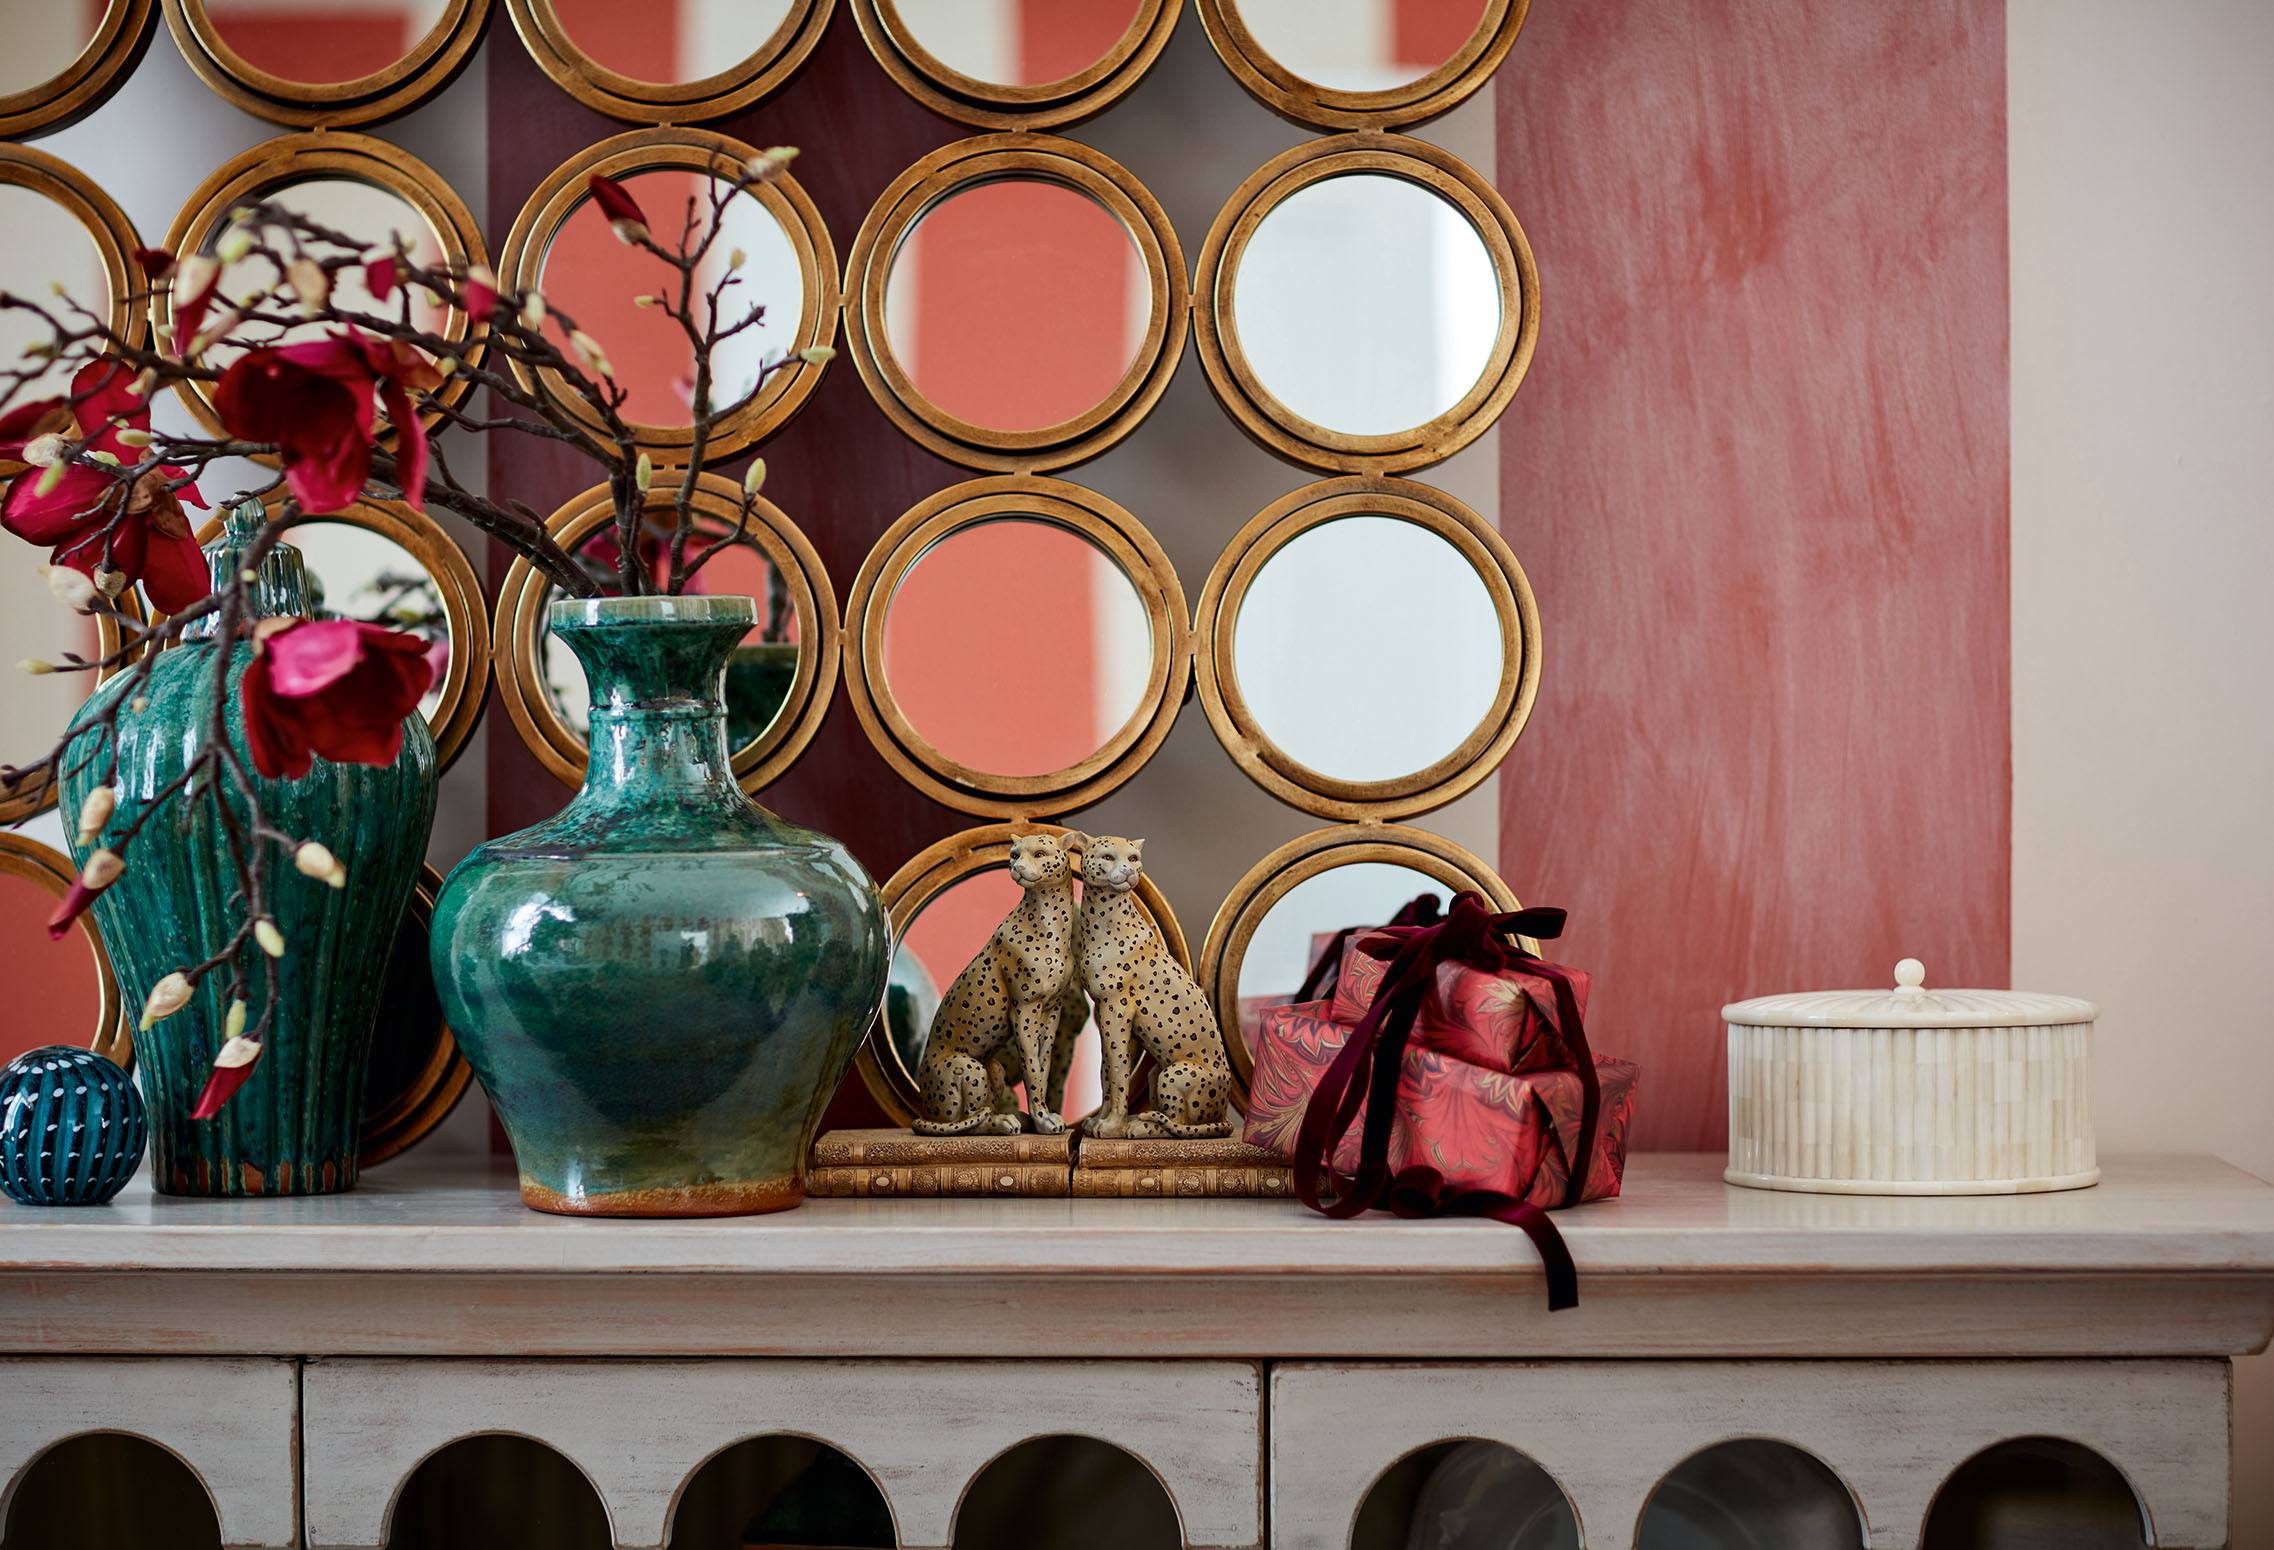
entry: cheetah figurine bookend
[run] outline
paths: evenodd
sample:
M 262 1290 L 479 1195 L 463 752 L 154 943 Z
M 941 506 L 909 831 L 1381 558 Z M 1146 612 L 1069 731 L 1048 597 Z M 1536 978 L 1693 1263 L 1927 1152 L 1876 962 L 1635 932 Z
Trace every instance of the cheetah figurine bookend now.
M 1082 1134 L 1102 1139 L 1218 1139 L 1232 1134 L 1229 1110 L 1233 1079 L 1220 1028 L 1208 998 L 1170 954 L 1157 925 L 1134 891 L 1142 874 L 1142 840 L 1069 834 L 1065 841 L 1080 853 L 1082 890 L 1078 936 L 1079 983 L 1093 1003 L 1102 1052 L 1102 1097 L 1099 1109 L 1081 1124 Z M 1147 1106 L 1132 1114 L 1130 1089 L 1139 1048 L 1150 1055 L 1156 1069 Z
M 943 995 L 932 1024 L 918 1073 L 921 1117 L 911 1127 L 919 1136 L 1014 1135 L 1028 1127 L 1047 1136 L 1062 1133 L 1066 1126 L 1053 1104 L 1060 1102 L 1070 1047 L 1060 1057 L 1061 1025 L 1069 1021 L 1077 1031 L 1083 1020 L 1075 962 L 1077 923 L 1073 866 L 1066 846 L 1054 835 L 1036 832 L 1012 840 L 1007 868 L 1023 892 L 1020 901 Z M 1047 1074 L 1048 1081 L 1028 1083 L 1028 1112 L 1022 1117 L 1008 1098 L 1008 1072 Z

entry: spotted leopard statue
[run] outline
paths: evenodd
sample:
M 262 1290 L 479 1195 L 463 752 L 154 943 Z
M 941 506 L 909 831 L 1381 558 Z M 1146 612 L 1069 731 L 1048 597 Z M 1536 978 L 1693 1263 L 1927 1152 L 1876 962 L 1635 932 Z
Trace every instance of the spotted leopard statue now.
M 1067 841 L 1080 853 L 1082 890 L 1078 947 L 1079 981 L 1093 1002 L 1102 1050 L 1102 1098 L 1099 1110 L 1082 1123 L 1083 1133 L 1101 1138 L 1213 1139 L 1231 1135 L 1232 1076 L 1219 1025 L 1207 998 L 1168 950 L 1155 921 L 1134 892 L 1142 873 L 1142 840 L 1068 834 Z M 1147 1108 L 1131 1113 L 1131 1087 L 1139 1049 L 1151 1056 L 1155 1069 Z
M 1036 832 L 1011 841 L 1007 870 L 1022 890 L 1022 898 L 941 998 L 919 1066 L 920 1115 L 911 1128 L 922 1135 L 1015 1134 L 1028 1126 L 1043 1134 L 1060 1134 L 1066 1127 L 1058 1112 L 1073 1038 L 1084 1020 L 1075 965 L 1077 922 L 1073 866 L 1067 848 L 1056 835 Z M 1028 1086 L 1028 1113 L 1022 1118 L 1007 1085 L 1031 1072 L 1048 1073 L 1051 1080 Z

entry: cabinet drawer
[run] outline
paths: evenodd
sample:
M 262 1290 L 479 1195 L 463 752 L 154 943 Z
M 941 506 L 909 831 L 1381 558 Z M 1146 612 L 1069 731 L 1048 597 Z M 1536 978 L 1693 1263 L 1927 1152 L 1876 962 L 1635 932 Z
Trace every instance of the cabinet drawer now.
M 841 1477 L 872 1481 L 901 1546 L 947 1547 L 959 1515 L 980 1510 L 990 1472 L 1023 1467 L 1010 1453 L 1028 1439 L 1072 1436 L 1088 1470 L 1117 1463 L 1132 1490 L 1157 1496 L 1166 1539 L 1200 1547 L 1261 1545 L 1261 1377 L 1253 1365 L 1216 1362 L 929 1362 L 768 1360 L 551 1362 L 341 1360 L 312 1361 L 305 1369 L 306 1512 L 312 1550 L 362 1550 L 387 1544 L 391 1517 L 420 1492 L 405 1489 L 424 1464 L 460 1440 L 505 1433 L 549 1448 L 588 1483 L 616 1547 L 659 1547 L 670 1540 L 674 1518 L 705 1493 L 698 1472 L 750 1439 L 786 1437 L 826 1445 Z M 1073 1506 L 1118 1513 L 1147 1509 L 1107 1489 Z M 1128 1455 L 1135 1467 L 1102 1452 L 1101 1443 Z M 1048 1470 L 1031 1474 L 1049 1489 Z
M 1270 1385 L 1271 1535 L 1276 1550 L 1334 1550 L 1382 1539 L 1387 1523 L 1443 1522 L 1447 1512 L 1488 1510 L 1530 1524 L 1526 1547 L 1649 1550 L 1653 1543 L 1780 1543 L 1912 1550 L 1932 1510 L 2133 1514 L 2163 1549 L 2227 1545 L 2230 1375 L 2225 1361 L 1843 1362 L 1642 1362 L 1428 1365 L 1292 1364 L 1274 1368 Z M 1640 1532 L 1647 1506 L 1663 1526 L 1719 1520 L 1735 1539 Z M 2105 1483 L 2096 1502 L 2062 1480 Z M 1938 1491 L 1981 1454 L 1940 1508 Z
M 298 1378 L 296 1363 L 278 1360 L 0 1357 L 0 1522 L 11 1545 L 106 1541 L 148 1550 L 219 1541 L 225 1546 L 281 1550 L 299 1544 L 297 1456 Z

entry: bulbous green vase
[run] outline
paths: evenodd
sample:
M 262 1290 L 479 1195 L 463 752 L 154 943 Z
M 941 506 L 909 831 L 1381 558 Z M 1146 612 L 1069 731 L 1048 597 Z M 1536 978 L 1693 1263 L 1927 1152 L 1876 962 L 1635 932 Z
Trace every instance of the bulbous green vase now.
M 792 1207 L 803 1198 L 804 1160 L 822 1113 L 881 1004 L 891 952 L 890 926 L 871 879 L 838 841 L 784 822 L 746 797 L 731 772 L 722 684 L 728 657 L 756 617 L 750 598 L 695 596 L 556 601 L 550 627 L 580 658 L 590 691 L 588 772 L 581 790 L 555 818 L 477 848 L 450 874 L 434 911 L 431 957 L 448 1019 L 513 1144 L 526 1205 L 565 1214 L 640 1216 L 744 1214 Z
M 223 1040 L 230 975 L 206 975 L 189 1006 L 134 1036 L 135 1064 L 148 1112 L 153 1187 L 168 1194 L 233 1196 L 303 1195 L 350 1189 L 356 1180 L 362 1092 L 386 971 L 431 831 L 436 799 L 437 752 L 425 722 L 416 712 L 405 720 L 402 751 L 388 768 L 316 760 L 307 776 L 292 780 L 253 779 L 270 824 L 298 838 L 322 840 L 345 866 L 349 882 L 341 890 L 299 873 L 282 849 L 266 847 L 267 893 L 288 951 L 279 962 L 278 1007 L 259 1065 L 216 1119 L 189 1118 Z M 124 874 L 91 907 L 131 1016 L 163 975 L 205 961 L 221 950 L 245 918 L 228 858 L 230 836 L 209 792 L 168 799 L 130 845 Z M 230 741 L 251 774 L 238 687 L 252 650 L 248 641 L 231 642 L 226 670 L 216 677 L 215 652 L 224 648 L 196 621 L 181 645 L 160 655 L 140 693 L 148 703 L 119 713 L 115 785 L 118 805 L 105 837 L 118 835 L 186 768 L 222 692 Z M 281 542 L 265 557 L 251 601 L 257 616 L 290 616 L 309 612 L 299 551 Z M 206 552 L 216 584 L 237 574 L 262 521 L 255 502 L 239 511 Z M 64 813 L 74 814 L 110 764 L 80 741 L 60 786 Z M 72 722 L 83 727 L 126 691 L 123 678 L 95 695 Z M 247 1002 L 257 1022 L 265 990 L 256 972 Z M 224 785 L 224 800 L 242 829 L 246 804 Z M 88 850 L 73 837 L 74 857 L 83 864 Z

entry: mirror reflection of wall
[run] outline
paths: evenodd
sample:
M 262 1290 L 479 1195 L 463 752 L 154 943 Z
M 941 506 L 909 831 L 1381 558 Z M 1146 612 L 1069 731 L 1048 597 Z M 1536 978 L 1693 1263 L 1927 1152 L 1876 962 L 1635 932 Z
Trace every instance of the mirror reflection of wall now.
M 100 1002 L 100 980 L 84 933 L 74 930 L 60 940 L 49 939 L 44 925 L 56 907 L 59 895 L 23 877 L 0 871 L 0 962 L 7 965 L 8 1016 L 0 1021 L 0 1065 L 30 1049 L 52 1044 L 86 1045 L 94 1034 Z
M 717 74 L 762 49 L 791 14 L 793 0 L 669 0 L 660 4 L 634 4 L 624 0 L 552 0 L 552 10 L 567 38 L 588 57 L 607 70 L 636 81 L 684 85 Z
M 1483 581 L 1463 554 L 1425 526 L 1391 517 L 1359 516 L 1322 523 L 1303 532 L 1271 556 L 1255 574 L 1237 615 L 1233 665 L 1243 697 L 1261 730 L 1289 756 L 1331 779 L 1385 781 L 1419 771 L 1452 754 L 1489 714 L 1499 690 L 1504 651 L 1498 614 Z
M 0 95 L 14 94 L 39 86 L 69 68 L 95 38 L 108 7 L 107 0 L 70 0 L 60 3 L 9 6 L 7 47 L 0 51 Z
M 581 198 L 548 246 L 540 272 L 540 286 L 607 354 L 618 382 L 630 392 L 623 411 L 630 420 L 645 425 L 684 426 L 691 421 L 694 357 L 679 326 L 656 308 L 638 308 L 633 298 L 655 292 L 671 275 L 652 256 L 619 242 L 594 202 Z M 797 248 L 779 221 L 758 199 L 744 192 L 729 200 L 718 237 L 696 276 L 705 289 L 727 273 L 736 249 L 746 256 L 737 281 L 722 297 L 721 318 L 730 324 L 763 307 L 763 322 L 723 343 L 713 355 L 713 399 L 724 408 L 750 397 L 764 363 L 794 349 L 803 315 L 804 281 Z M 695 219 L 709 224 L 712 180 L 707 172 L 659 167 L 620 178 L 647 216 L 657 242 L 675 248 L 695 200 Z
M 1337 90 L 1359 92 L 1391 90 L 1417 81 L 1449 62 L 1474 35 L 1484 15 L 1487 0 L 1236 0 L 1238 13 L 1259 45 L 1288 71 L 1315 84 Z
M 957 188 L 922 212 L 892 257 L 885 296 L 885 328 L 891 351 L 919 393 L 943 411 L 988 430 L 1027 431 L 1062 424 L 1096 407 L 1127 374 L 1145 337 L 1153 296 L 1144 261 L 1128 231 L 1111 211 L 1078 189 L 1049 179 L 1011 176 Z
M 1388 174 L 1356 173 L 1325 178 L 1305 186 L 1271 209 L 1255 229 L 1239 261 L 1231 298 L 1239 343 L 1260 385 L 1293 412 L 1330 430 L 1353 435 L 1386 435 L 1422 426 L 1451 409 L 1476 385 L 1490 361 L 1501 320 L 1500 284 L 1489 249 L 1459 208 L 1420 183 Z
M 1424 873 L 1400 864 L 1368 861 L 1341 865 L 1300 882 L 1270 908 L 1257 926 L 1240 965 L 1237 987 L 1243 1026 L 1250 1030 L 1263 1008 L 1290 1000 L 1309 972 L 1327 938 L 1346 927 L 1377 927 L 1390 921 L 1402 907 L 1424 893 L 1436 896 L 1440 907 L 1449 906 L 1453 890 Z
M 406 242 L 415 262 L 431 265 L 441 261 L 441 240 L 421 212 L 394 191 L 363 181 L 339 176 L 298 179 L 261 192 L 258 197 L 373 246 L 391 245 L 398 235 Z M 252 255 L 223 268 L 221 293 L 232 298 L 277 284 L 284 278 L 264 256 Z M 245 323 L 232 331 L 232 337 L 249 345 L 322 338 L 338 326 L 309 320 L 283 328 L 264 323 Z M 378 303 L 364 285 L 361 265 L 351 265 L 335 275 L 331 301 L 341 308 L 390 313 L 400 300 Z M 411 291 L 412 320 L 426 331 L 441 332 L 449 309 L 423 300 Z M 244 352 L 238 344 L 216 344 L 206 353 L 205 364 L 221 370 Z M 200 246 L 210 254 L 225 227 L 217 223 Z
M 1129 722 L 1142 705 L 1152 659 L 1151 619 L 1132 581 L 1110 556 L 1077 532 L 1040 519 L 1010 517 L 958 529 L 917 558 L 889 601 L 885 617 L 883 671 L 892 696 L 914 731 L 949 759 L 991 775 L 1041 775 L 1069 768 L 1095 753 Z
M 443 21 L 449 0 L 206 0 L 206 12 L 220 41 L 250 65 L 286 80 L 325 84 L 347 82 L 384 71 L 407 55 Z
M 51 284 L 62 283 L 73 300 L 106 312 L 112 301 L 108 278 L 92 235 L 72 212 L 40 192 L 14 184 L 0 184 L 0 231 L 8 234 L 0 252 L 0 289 L 49 306 Z M 29 313 L 11 309 L 0 313 L 0 357 L 14 370 L 28 344 L 51 337 L 51 329 Z M 54 363 L 32 383 L 17 389 L 10 402 L 20 404 L 41 396 L 66 393 L 73 370 L 68 363 Z
M 1125 36 L 1138 17 L 1141 0 L 897 0 L 897 11 L 910 39 L 942 64 L 973 79 L 997 85 L 1038 86 L 1061 81 L 1096 66 Z

